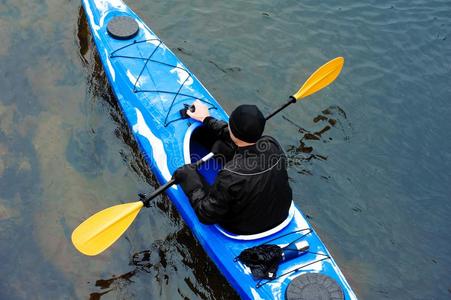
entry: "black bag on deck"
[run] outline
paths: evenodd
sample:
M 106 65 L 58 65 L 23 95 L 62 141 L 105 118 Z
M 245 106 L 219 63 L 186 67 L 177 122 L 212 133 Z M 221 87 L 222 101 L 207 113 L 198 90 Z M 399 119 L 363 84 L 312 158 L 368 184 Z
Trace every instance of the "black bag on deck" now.
M 280 262 L 282 259 L 282 248 L 276 245 L 266 244 L 254 247 L 243 250 L 237 258 L 238 260 L 251 269 L 252 274 L 255 279 L 272 279 L 276 277 L 276 273 Z

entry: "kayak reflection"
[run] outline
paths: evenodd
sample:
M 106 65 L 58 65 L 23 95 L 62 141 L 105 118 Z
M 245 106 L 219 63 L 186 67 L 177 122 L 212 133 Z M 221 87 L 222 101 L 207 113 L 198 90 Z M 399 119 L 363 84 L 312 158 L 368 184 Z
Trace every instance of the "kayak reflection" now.
M 123 274 L 104 279 L 99 279 L 95 281 L 95 285 L 99 290 L 90 294 L 90 300 L 98 300 L 104 295 L 114 291 L 115 294 L 126 294 L 128 289 L 133 290 L 139 288 L 134 283 L 140 281 L 140 277 L 147 281 L 149 277 L 158 282 L 160 286 L 170 285 L 170 282 L 174 280 L 173 276 L 174 272 L 188 274 L 184 280 L 187 287 L 199 298 L 226 299 L 240 299 L 224 278 L 217 270 L 214 264 L 210 262 L 205 253 L 196 242 L 188 228 L 184 226 L 180 230 L 167 236 L 166 240 L 158 240 L 153 243 L 149 249 L 134 253 L 130 258 L 130 262 L 131 270 Z M 188 297 L 181 290 L 173 291 L 172 297 Z M 178 270 L 182 268 L 186 270 Z

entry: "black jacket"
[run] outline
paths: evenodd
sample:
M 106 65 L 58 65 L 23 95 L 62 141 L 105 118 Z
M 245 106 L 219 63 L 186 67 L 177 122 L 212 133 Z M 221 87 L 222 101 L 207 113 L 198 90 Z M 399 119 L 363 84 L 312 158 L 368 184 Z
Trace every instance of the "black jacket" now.
M 268 230 L 278 225 L 287 218 L 292 199 L 292 192 L 288 182 L 288 177 L 286 167 L 286 157 L 282 149 L 276 140 L 268 136 L 264 136 L 254 145 L 237 149 L 232 159 L 228 161 L 218 175 L 213 185 L 209 187 L 196 171 L 192 169 L 187 177 L 190 182 L 188 190 L 182 185 L 200 221 L 206 224 L 213 224 L 217 223 L 225 229 L 235 234 L 254 234 Z M 208 116 L 204 121 L 204 125 L 220 139 L 231 144 L 227 123 Z

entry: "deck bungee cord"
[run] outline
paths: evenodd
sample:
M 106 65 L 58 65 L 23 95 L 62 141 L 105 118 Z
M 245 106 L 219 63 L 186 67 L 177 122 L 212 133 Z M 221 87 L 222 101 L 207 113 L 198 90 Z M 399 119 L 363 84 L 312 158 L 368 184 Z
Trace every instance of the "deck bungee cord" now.
M 164 126 L 166 127 L 170 124 L 177 121 L 185 119 L 182 117 L 176 118 L 168 121 L 169 116 L 171 112 L 175 102 L 178 96 L 180 96 L 192 99 L 199 100 L 202 102 L 210 105 L 209 109 L 217 109 L 217 107 L 203 97 L 181 93 L 180 92 L 183 88 L 188 80 L 192 79 L 192 75 L 188 70 L 177 65 L 170 64 L 159 60 L 152 59 L 153 56 L 157 51 L 163 43 L 160 39 L 157 38 L 153 39 L 148 39 L 137 41 L 135 40 L 131 43 L 127 45 L 121 47 L 115 50 L 110 54 L 110 58 L 121 58 L 141 60 L 145 61 L 145 62 L 133 86 L 133 93 L 157 93 L 170 94 L 174 95 L 166 115 L 164 119 Z M 149 62 L 157 63 L 174 69 L 178 69 L 186 73 L 187 76 L 176 92 L 172 91 L 160 90 L 154 90 L 138 89 L 137 87 L 140 79 L 144 71 L 147 67 Z M 137 45 L 141 43 L 150 43 L 154 41 L 158 42 L 155 48 L 147 58 L 138 56 L 120 55 L 116 54 L 116 53 L 129 47 Z M 149 75 L 152 76 L 149 71 Z M 152 81 L 154 81 L 152 77 Z

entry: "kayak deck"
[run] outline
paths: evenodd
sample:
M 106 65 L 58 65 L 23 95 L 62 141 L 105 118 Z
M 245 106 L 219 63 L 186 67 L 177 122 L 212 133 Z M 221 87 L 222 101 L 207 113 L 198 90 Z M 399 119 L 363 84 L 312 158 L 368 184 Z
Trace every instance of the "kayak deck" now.
M 209 146 L 196 138 L 196 132 L 201 128 L 201 123 L 188 119 L 181 119 L 179 111 L 187 104 L 199 99 L 208 105 L 212 116 L 219 119 L 228 120 L 227 114 L 199 81 L 150 29 L 121 0 L 82 0 L 95 43 L 109 81 L 119 104 L 149 166 L 159 182 L 163 184 L 171 179 L 171 175 L 179 166 L 197 159 L 209 152 Z M 311 272 L 325 274 L 338 282 L 346 299 L 356 299 L 349 285 L 324 245 L 299 210 L 295 207 L 293 218 L 288 225 L 276 234 L 256 240 L 244 241 L 229 238 L 220 232 L 216 226 L 201 224 L 181 188 L 174 186 L 167 190 L 167 194 L 199 242 L 222 273 L 243 299 L 285 299 L 285 292 L 292 279 L 302 274 Z M 254 280 L 249 269 L 234 259 L 245 249 L 268 242 L 284 246 L 296 238 L 306 239 L 310 246 L 310 252 L 281 264 L 277 273 L 279 278 L 269 281 Z M 116 16 L 123 16 L 134 18 L 140 31 L 132 39 L 124 40 L 112 38 L 107 31 L 107 23 Z M 208 182 L 212 183 L 220 166 L 216 165 L 212 161 L 200 170 Z

